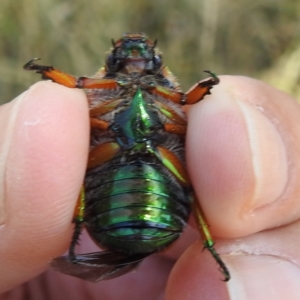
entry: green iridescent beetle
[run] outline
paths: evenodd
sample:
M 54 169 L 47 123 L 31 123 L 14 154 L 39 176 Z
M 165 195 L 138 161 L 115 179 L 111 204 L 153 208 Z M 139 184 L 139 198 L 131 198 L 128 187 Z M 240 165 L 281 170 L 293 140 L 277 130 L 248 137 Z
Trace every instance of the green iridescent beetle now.
M 116 42 L 112 41 L 113 49 L 107 57 L 105 66 L 92 77 L 82 77 L 76 78 L 51 67 L 36 64 L 33 58 L 23 68 L 42 74 L 42 78 L 51 80 L 68 87 L 85 89 L 90 109 L 90 120 L 91 126 L 89 159 L 84 182 L 79 198 L 74 220 L 75 228 L 68 256 L 59 257 L 52 260 L 51 266 L 60 272 L 94 282 L 120 276 L 135 268 L 143 259 L 152 254 L 163 250 L 180 236 L 187 222 L 192 205 L 200 229 L 204 237 L 204 247 L 210 251 L 219 265 L 225 281 L 229 280 L 230 276 L 226 267 L 213 247 L 214 243 L 211 237 L 200 208 L 194 198 L 194 194 L 185 168 L 184 145 L 186 126 L 186 118 L 180 106 L 187 104 L 195 104 L 210 92 L 211 88 L 219 82 L 218 78 L 210 72 L 211 78 L 196 84 L 186 93 L 182 93 L 176 79 L 166 66 L 162 65 L 162 57 L 156 48 L 156 44 L 141 33 L 137 34 L 125 34 Z M 83 226 L 87 229 L 93 240 L 107 251 L 76 255 L 74 251 Z

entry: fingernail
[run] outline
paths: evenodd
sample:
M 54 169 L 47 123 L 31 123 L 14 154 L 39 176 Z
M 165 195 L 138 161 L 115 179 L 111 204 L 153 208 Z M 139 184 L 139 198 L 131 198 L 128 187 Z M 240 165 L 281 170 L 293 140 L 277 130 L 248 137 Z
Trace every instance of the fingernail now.
M 264 114 L 262 108 L 255 107 L 252 105 L 243 101 L 235 100 L 244 116 L 244 120 L 246 124 L 250 149 L 252 156 L 252 168 L 255 182 L 252 196 L 246 204 L 243 212 L 248 213 L 255 209 L 276 201 L 283 192 L 286 186 L 288 178 L 288 166 L 285 146 L 281 137 L 273 122 Z

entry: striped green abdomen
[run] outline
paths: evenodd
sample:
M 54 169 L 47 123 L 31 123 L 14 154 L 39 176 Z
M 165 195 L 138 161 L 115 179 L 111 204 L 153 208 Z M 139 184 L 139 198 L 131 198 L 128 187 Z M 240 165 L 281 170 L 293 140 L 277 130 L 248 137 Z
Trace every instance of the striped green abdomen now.
M 87 197 L 85 219 L 87 220 L 86 226 L 89 232 L 96 242 L 105 247 L 117 249 L 120 251 L 131 254 L 136 253 L 146 253 L 161 250 L 179 237 L 186 223 L 189 213 L 189 198 L 181 186 L 170 176 L 166 172 L 161 166 L 153 163 L 144 163 L 138 161 L 131 164 L 124 164 L 115 169 L 111 169 L 106 174 L 101 176 L 100 180 L 94 180 L 90 182 L 86 186 Z

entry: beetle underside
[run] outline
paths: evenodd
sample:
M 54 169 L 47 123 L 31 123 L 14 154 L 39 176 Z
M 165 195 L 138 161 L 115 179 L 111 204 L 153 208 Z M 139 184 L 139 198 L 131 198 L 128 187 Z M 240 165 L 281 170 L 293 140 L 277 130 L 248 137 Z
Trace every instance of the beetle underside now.
M 212 254 L 219 265 L 226 281 L 230 278 L 229 272 L 217 253 L 200 208 L 195 199 L 192 187 L 185 167 L 184 146 L 186 127 L 186 118 L 180 106 L 198 102 L 210 93 L 211 88 L 219 82 L 218 78 L 210 71 L 211 78 L 196 84 L 186 93 L 182 92 L 176 79 L 166 66 L 162 64 L 162 57 L 156 48 L 156 43 L 147 38 L 144 34 L 126 34 L 113 44 L 113 48 L 107 57 L 105 66 L 92 77 L 74 77 L 49 66 L 37 65 L 34 58 L 23 67 L 27 70 L 34 70 L 45 78 L 68 87 L 85 89 L 90 109 L 90 118 L 91 130 L 89 159 L 85 179 L 78 202 L 74 217 L 75 228 L 68 256 L 55 258 L 51 263 L 52 267 L 60 272 L 94 282 L 120 276 L 135 268 L 144 258 L 165 248 L 176 240 L 182 232 L 187 222 L 192 204 L 200 230 L 205 238 L 204 245 Z M 75 255 L 75 246 L 84 225 L 93 240 L 107 251 Z

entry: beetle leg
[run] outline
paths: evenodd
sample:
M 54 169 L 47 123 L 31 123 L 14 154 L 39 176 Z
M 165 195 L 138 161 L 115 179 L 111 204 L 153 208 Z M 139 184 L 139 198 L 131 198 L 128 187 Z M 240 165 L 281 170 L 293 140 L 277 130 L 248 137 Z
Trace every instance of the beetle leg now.
M 209 71 L 204 71 L 212 76 L 213 77 L 207 80 L 203 81 L 202 81 L 194 85 L 185 95 L 184 102 L 186 102 L 181 104 L 194 104 L 198 102 L 203 99 L 206 95 L 210 94 L 210 91 L 213 86 L 218 84 L 219 82 L 219 78 L 213 73 Z
M 95 117 L 103 115 L 112 111 L 123 101 L 125 100 L 123 99 L 115 99 L 111 101 L 107 101 L 90 109 L 90 117 Z
M 97 119 L 98 118 L 90 118 L 90 124 L 91 128 L 96 128 L 104 131 L 108 129 L 109 125 L 109 123 L 105 121 Z
M 173 90 L 165 88 L 161 86 L 156 86 L 155 88 L 151 89 L 151 92 L 158 95 L 163 97 L 175 103 L 180 104 L 185 104 L 184 95 L 183 93 Z
M 168 106 L 163 103 L 158 101 L 154 101 L 155 108 L 157 109 L 170 120 L 175 123 L 178 124 L 182 125 L 186 125 L 187 122 L 186 122 L 185 118 L 180 115 L 174 110 L 169 106 Z
M 92 149 L 89 154 L 87 169 L 90 169 L 102 164 L 108 161 L 114 157 L 119 153 L 120 149 L 120 147 L 118 143 L 114 142 L 108 142 L 99 145 Z
M 42 74 L 42 79 L 49 79 L 55 82 L 70 88 L 86 88 L 95 89 L 93 88 L 102 89 L 114 89 L 118 87 L 117 81 L 113 79 L 90 78 L 86 77 L 81 77 L 77 78 L 73 76 L 63 72 L 50 66 L 39 65 L 34 62 L 39 58 L 33 58 L 29 62 L 25 64 L 23 68 L 26 70 L 31 70 L 36 71 L 36 73 Z
M 194 198 L 193 205 L 193 209 L 198 227 L 204 238 L 204 248 L 208 249 L 219 266 L 219 270 L 220 270 L 224 277 L 223 281 L 228 281 L 230 278 L 230 274 L 225 264 L 222 260 L 219 255 L 216 251 L 214 247 L 214 242 L 212 238 L 206 222 L 204 218 L 204 215 L 200 206 L 197 200 L 195 199 Z
M 168 123 L 164 124 L 164 128 L 166 132 L 168 132 L 180 135 L 185 135 L 186 133 L 186 125 L 187 123 L 185 119 L 170 107 L 158 101 L 154 101 L 155 107 L 157 109 L 171 121 L 174 123 Z
M 167 132 L 176 134 L 184 136 L 186 133 L 186 126 L 184 125 L 180 125 L 168 123 L 166 124 L 164 124 L 164 128 Z
M 91 78 L 88 77 L 79 77 L 76 84 L 76 88 L 95 89 L 116 89 L 118 86 L 118 84 L 116 80 L 112 79 Z
M 214 258 L 218 264 L 221 272 L 224 276 L 224 281 L 228 281 L 230 278 L 230 274 L 226 266 L 216 251 L 214 247 L 214 242 L 209 231 L 208 226 L 203 216 L 203 213 L 200 207 L 198 202 L 194 199 L 193 204 L 194 202 L 194 208 L 193 208 L 198 226 L 204 237 L 204 248 L 207 248 Z M 182 185 L 187 186 L 189 185 L 189 179 L 184 167 L 177 157 L 170 151 L 168 149 L 158 146 L 157 149 L 158 153 L 150 148 L 150 152 L 157 156 L 158 158 L 163 164 L 177 179 Z
M 64 73 L 59 70 L 54 69 L 52 66 L 48 66 L 40 65 L 33 63 L 37 60 L 39 60 L 38 58 L 34 58 L 29 61 L 29 62 L 25 64 L 23 68 L 26 70 L 32 70 L 36 71 L 36 73 L 42 74 L 42 79 L 50 79 L 55 82 L 71 88 L 75 88 L 76 87 L 77 79 L 74 77 L 66 73 Z
M 73 223 L 75 223 L 74 231 L 73 234 L 69 250 L 69 256 L 72 262 L 76 260 L 74 251 L 75 247 L 78 242 L 79 238 L 82 228 L 84 219 L 85 199 L 85 191 L 84 186 L 82 186 L 77 202 L 74 213 Z
M 219 82 L 219 78 L 213 73 L 209 71 L 204 71 L 212 76 L 212 78 L 200 82 L 194 85 L 189 91 L 184 94 L 178 91 L 165 88 L 161 86 L 158 86 L 152 89 L 152 93 L 159 95 L 175 103 L 183 105 L 187 104 L 191 105 L 196 103 L 203 99 L 206 95 L 210 94 L 210 91 L 213 86 L 218 84 Z
M 153 148 L 149 147 L 148 151 L 156 156 L 162 163 L 176 178 L 183 186 L 189 186 L 190 184 L 189 178 L 186 170 L 184 166 L 175 154 L 171 151 L 163 147 L 157 145 L 156 149 L 151 149 Z

